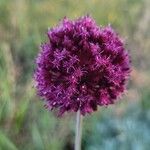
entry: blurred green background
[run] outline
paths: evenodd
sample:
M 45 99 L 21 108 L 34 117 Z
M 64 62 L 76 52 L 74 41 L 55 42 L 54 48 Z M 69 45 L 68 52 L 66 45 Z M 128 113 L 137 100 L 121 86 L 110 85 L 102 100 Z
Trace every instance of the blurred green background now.
M 63 118 L 57 118 L 55 114 L 44 109 L 42 101 L 37 96 L 34 88 L 33 75 L 35 65 L 34 61 L 39 49 L 40 43 L 45 41 L 47 28 L 56 25 L 61 18 L 65 16 L 74 19 L 82 15 L 91 14 L 99 25 L 106 25 L 110 23 L 126 42 L 126 48 L 130 51 L 132 59 L 132 71 L 130 81 L 128 85 L 128 89 L 121 100 L 115 105 L 105 108 L 101 108 L 96 112 L 84 118 L 82 148 L 84 150 L 150 150 L 150 0 L 0 0 L 0 150 L 72 150 L 74 141 L 75 113 L 65 114 Z

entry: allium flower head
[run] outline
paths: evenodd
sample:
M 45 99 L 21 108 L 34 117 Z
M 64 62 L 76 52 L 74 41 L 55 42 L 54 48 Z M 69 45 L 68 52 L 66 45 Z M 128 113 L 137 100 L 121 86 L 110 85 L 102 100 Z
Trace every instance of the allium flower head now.
M 45 102 L 45 106 L 49 109 L 58 108 L 60 116 L 67 111 L 76 111 L 80 110 L 83 116 L 84 115 L 91 112 L 97 110 L 98 105 L 102 106 L 105 105 L 113 104 L 120 95 L 124 92 L 126 83 L 130 72 L 130 61 L 127 50 L 126 52 L 123 42 L 117 34 L 113 30 L 110 26 L 105 27 L 101 27 L 97 26 L 94 20 L 90 16 L 86 16 L 78 19 L 74 21 L 64 18 L 59 25 L 51 29 L 49 29 L 47 33 L 48 37 L 48 41 L 41 45 L 41 49 L 39 54 L 36 60 L 36 70 L 34 76 L 36 82 L 36 86 L 38 94 L 43 98 Z

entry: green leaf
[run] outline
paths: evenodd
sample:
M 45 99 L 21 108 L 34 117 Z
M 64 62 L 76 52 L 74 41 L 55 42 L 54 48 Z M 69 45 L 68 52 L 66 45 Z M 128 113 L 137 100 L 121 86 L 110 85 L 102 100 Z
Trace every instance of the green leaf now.
M 0 131 L 0 149 L 5 150 L 18 150 L 14 143 L 11 141 L 10 140 L 5 134 Z
M 32 127 L 32 137 L 34 146 L 36 150 L 42 150 L 46 149 L 44 148 L 44 144 L 42 140 L 42 138 L 40 134 L 39 130 L 36 124 L 35 123 Z

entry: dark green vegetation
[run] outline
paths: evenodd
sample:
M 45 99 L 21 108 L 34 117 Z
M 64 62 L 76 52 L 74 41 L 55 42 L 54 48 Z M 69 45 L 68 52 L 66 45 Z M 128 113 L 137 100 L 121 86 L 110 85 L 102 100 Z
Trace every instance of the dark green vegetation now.
M 82 15 L 91 14 L 96 20 L 98 24 L 105 25 L 111 23 L 112 25 L 126 41 L 126 46 L 130 51 L 132 58 L 132 68 L 131 80 L 129 83 L 128 90 L 120 101 L 115 106 L 111 106 L 107 108 L 100 108 L 98 112 L 84 118 L 83 140 L 82 147 L 86 150 L 149 150 L 150 140 L 150 86 L 150 58 L 150 30 L 149 26 L 150 22 L 150 0 L 62 0 L 0 0 L 0 150 L 71 150 L 73 146 L 74 134 L 74 121 L 75 117 L 74 114 L 67 114 L 62 118 L 58 118 L 52 113 L 44 109 L 43 104 L 36 95 L 33 82 L 34 62 L 35 57 L 38 52 L 38 45 L 46 40 L 45 34 L 48 27 L 54 26 L 62 17 L 66 16 L 73 19 Z

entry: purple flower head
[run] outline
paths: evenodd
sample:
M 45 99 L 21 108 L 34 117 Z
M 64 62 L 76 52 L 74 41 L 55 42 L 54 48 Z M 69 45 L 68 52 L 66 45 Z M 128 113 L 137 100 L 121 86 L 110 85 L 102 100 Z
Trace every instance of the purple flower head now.
M 74 21 L 64 18 L 59 25 L 47 31 L 48 41 L 44 44 L 41 45 L 41 50 L 36 60 L 36 70 L 34 76 L 36 82 L 36 86 L 38 94 L 43 98 L 45 102 L 45 106 L 49 109 L 58 108 L 60 116 L 67 111 L 76 111 L 80 110 L 83 115 L 90 113 L 96 110 L 98 105 L 102 106 L 105 105 L 113 104 L 120 95 L 124 92 L 127 79 L 128 79 L 130 71 L 130 61 L 128 53 L 125 49 L 122 41 L 120 38 L 113 30 L 110 26 L 104 27 L 103 28 L 96 25 L 95 21 L 89 16 L 85 16 L 78 19 Z

